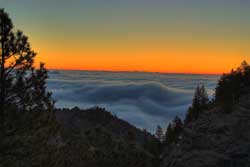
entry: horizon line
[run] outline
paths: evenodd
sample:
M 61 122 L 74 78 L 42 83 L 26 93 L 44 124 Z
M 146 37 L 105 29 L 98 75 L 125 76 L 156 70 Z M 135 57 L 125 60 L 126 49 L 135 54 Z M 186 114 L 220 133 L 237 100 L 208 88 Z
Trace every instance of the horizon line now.
M 151 73 L 168 74 L 177 74 L 194 75 L 220 75 L 224 74 L 223 72 L 219 73 L 211 73 L 189 72 L 169 72 L 165 71 L 167 72 L 161 71 L 152 71 L 136 70 L 103 70 L 99 69 L 101 70 L 96 69 L 98 70 L 88 69 L 79 69 L 63 68 L 46 68 L 50 71 L 51 70 L 56 70 L 60 71 L 58 70 L 67 71 L 82 71 L 99 72 L 112 72 L 116 73 L 114 72 L 120 73 L 118 72 L 123 73 L 121 72 L 126 73 Z

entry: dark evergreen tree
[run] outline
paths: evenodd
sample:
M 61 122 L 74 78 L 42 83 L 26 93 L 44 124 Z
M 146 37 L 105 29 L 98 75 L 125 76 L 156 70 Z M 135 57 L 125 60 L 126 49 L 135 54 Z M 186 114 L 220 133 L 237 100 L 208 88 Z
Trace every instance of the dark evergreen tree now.
M 1 49 L 0 70 L 1 68 L 0 83 L 0 102 L 1 118 L 4 119 L 5 109 L 10 105 L 14 107 L 18 110 L 29 110 L 38 109 L 47 110 L 53 107 L 53 102 L 51 99 L 51 93 L 47 92 L 45 84 L 47 77 L 47 72 L 42 63 L 39 69 L 35 69 L 33 64 L 36 53 L 32 50 L 29 42 L 28 41 L 28 37 L 24 35 L 21 31 L 14 32 L 12 22 L 7 13 L 2 9 L 0 11 L 0 27 Z
M 169 124 L 166 131 L 165 136 L 165 141 L 166 145 L 172 144 L 174 140 L 174 137 L 172 125 L 170 122 Z
M 35 163 L 39 164 L 46 156 L 46 142 L 48 141 L 52 131 L 56 129 L 56 122 L 54 118 L 53 110 L 54 102 L 51 98 L 51 93 L 46 91 L 46 80 L 48 77 L 47 72 L 42 63 L 37 70 L 34 66 L 34 60 L 36 53 L 32 50 L 27 37 L 19 30 L 15 32 L 13 26 L 12 22 L 8 14 L 2 9 L 0 9 L 0 41 L 1 45 L 0 56 L 0 121 L 1 125 L 0 130 L 0 166 L 31 166 Z
M 175 146 L 179 144 L 182 138 L 182 134 L 184 127 L 184 125 L 182 121 L 179 117 L 176 116 L 172 122 L 170 123 L 169 124 L 166 131 L 165 136 L 165 140 L 164 145 L 165 145 L 168 152 L 170 152 Z
M 156 138 L 161 142 L 164 140 L 163 130 L 162 130 L 161 126 L 158 125 L 155 133 Z
M 244 72 L 245 72 L 245 69 L 246 71 L 249 67 L 249 65 L 246 60 L 243 60 L 239 68 L 238 69 L 239 71 Z
M 227 74 L 223 74 L 219 81 L 217 86 L 216 89 L 215 98 L 215 102 L 224 108 L 224 111 L 231 111 L 232 107 L 239 102 L 240 96 L 250 93 L 247 88 L 248 87 L 250 86 L 250 67 L 246 61 L 243 61 L 241 65 L 236 70 L 232 70 L 231 73 Z
M 174 119 L 172 124 L 173 128 L 173 132 L 176 140 L 178 140 L 179 137 L 182 131 L 184 126 L 182 121 L 177 115 Z
M 202 84 L 200 85 L 198 85 L 195 91 L 193 100 L 192 105 L 188 110 L 187 113 L 185 120 L 185 123 L 188 123 L 193 120 L 197 119 L 200 114 L 202 111 L 202 110 L 206 109 L 209 103 L 209 100 L 207 92 L 204 85 Z
M 207 104 L 208 106 L 209 100 L 208 95 L 204 85 L 202 85 L 204 84 L 200 85 L 200 104 L 203 109 Z

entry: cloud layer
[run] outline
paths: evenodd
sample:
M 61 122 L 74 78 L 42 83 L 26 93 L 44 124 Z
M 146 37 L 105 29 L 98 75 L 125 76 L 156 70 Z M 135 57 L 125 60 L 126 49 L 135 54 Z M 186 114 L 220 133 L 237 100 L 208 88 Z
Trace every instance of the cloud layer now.
M 99 106 L 104 107 L 119 117 L 124 119 L 140 128 L 146 128 L 150 131 L 154 131 L 156 126 L 159 125 L 166 127 L 167 123 L 172 120 L 175 115 L 182 117 L 184 117 L 186 109 L 191 103 L 194 90 L 197 84 L 204 83 L 208 89 L 209 94 L 212 95 L 218 76 L 196 75 L 182 75 L 151 73 L 136 73 L 100 72 L 75 71 L 54 71 L 50 72 L 50 78 L 48 84 L 48 88 L 53 92 L 53 96 L 57 101 L 57 107 L 70 107 L 78 106 L 81 108 L 86 108 L 94 106 Z

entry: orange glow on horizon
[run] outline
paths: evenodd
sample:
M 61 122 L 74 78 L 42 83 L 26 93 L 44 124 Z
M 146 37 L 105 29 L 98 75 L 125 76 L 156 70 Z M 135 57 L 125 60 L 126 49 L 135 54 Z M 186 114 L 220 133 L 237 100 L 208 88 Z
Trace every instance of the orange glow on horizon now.
M 146 72 L 177 73 L 202 74 L 220 74 L 230 72 L 231 69 L 238 67 L 245 57 L 238 55 L 244 55 L 238 51 L 232 52 L 233 51 L 227 52 L 219 49 L 213 52 L 209 50 L 199 49 L 191 49 L 189 48 L 180 50 L 171 48 L 167 49 L 155 48 L 157 49 L 141 49 L 130 51 L 118 50 L 101 50 L 99 51 L 87 49 L 83 51 L 81 50 L 75 52 L 80 54 L 72 54 L 71 51 L 67 51 L 52 53 L 48 51 L 44 50 L 40 50 L 35 63 L 41 62 L 39 61 L 45 62 L 47 68 L 50 69 L 78 70 L 109 71 L 126 71 L 131 72 L 135 71 Z
M 100 2 L 88 2 L 80 1 L 74 2 L 68 1 L 59 4 L 48 1 L 34 2 L 34 4 L 29 2 L 10 1 L 0 4 L 9 12 L 14 24 L 14 30 L 20 29 L 28 36 L 31 47 L 34 51 L 38 53 L 35 63 L 36 68 L 39 62 L 44 62 L 48 69 L 86 70 L 103 71 L 131 71 L 173 73 L 214 74 L 220 74 L 230 72 L 232 68 L 237 68 L 243 60 L 250 61 L 250 56 L 249 40 L 250 28 L 248 3 L 239 2 L 231 3 L 221 3 L 209 1 L 203 2 L 195 2 L 185 3 L 168 1 L 140 3 L 132 0 L 119 2 L 113 1 L 108 3 Z M 24 7 L 30 7 L 31 10 L 24 10 Z M 47 9 L 41 8 L 42 4 Z M 66 13 L 64 9 L 68 9 Z

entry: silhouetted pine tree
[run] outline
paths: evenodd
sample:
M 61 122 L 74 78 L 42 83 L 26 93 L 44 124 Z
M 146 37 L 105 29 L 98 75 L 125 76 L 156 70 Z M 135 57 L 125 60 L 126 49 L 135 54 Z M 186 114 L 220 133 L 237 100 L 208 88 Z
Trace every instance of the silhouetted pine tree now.
M 207 92 L 204 85 L 198 85 L 195 91 L 193 100 L 192 105 L 188 110 L 187 113 L 185 120 L 185 123 L 188 123 L 193 120 L 197 119 L 201 112 L 206 108 L 209 103 L 209 100 Z
M 172 124 L 174 136 L 175 136 L 175 139 L 178 143 L 179 138 L 184 126 L 182 121 L 177 115 L 174 119 Z
M 44 68 L 44 64 L 41 64 L 39 69 L 35 69 L 33 64 L 36 53 L 32 50 L 27 37 L 20 31 L 14 31 L 12 22 L 8 14 L 2 9 L 0 9 L 0 41 L 1 45 L 0 60 L 0 121 L 1 125 L 0 130 L 0 165 L 9 166 L 31 166 L 34 162 L 39 164 L 45 154 L 42 153 L 46 147 L 46 143 L 53 128 L 53 124 L 55 124 L 54 117 L 52 110 L 55 102 L 51 99 L 51 93 L 46 91 L 46 80 L 48 77 L 46 69 Z
M 165 141 L 166 145 L 168 145 L 172 143 L 173 143 L 174 139 L 173 128 L 172 130 L 172 125 L 170 122 L 169 124 L 166 131 L 165 136 Z
M 180 141 L 182 130 L 183 132 L 184 125 L 181 119 L 177 116 L 176 116 L 172 122 L 172 123 L 169 124 L 166 131 L 165 136 L 165 141 L 166 145 L 170 147 L 172 144 L 176 144 Z
M 4 119 L 4 110 L 10 105 L 16 107 L 17 110 L 25 110 L 40 109 L 45 110 L 49 109 L 53 107 L 53 102 L 51 99 L 51 93 L 46 92 L 46 87 L 45 85 L 47 77 L 47 72 L 42 63 L 39 69 L 36 70 L 33 65 L 34 60 L 36 53 L 32 50 L 28 41 L 28 37 L 24 35 L 21 31 L 14 32 L 12 22 L 7 13 L 6 14 L 2 8 L 0 11 L 0 26 L 1 48 L 1 54 L 0 65 L 1 69 L 0 82 L 0 102 L 1 118 Z
M 158 125 L 156 130 L 155 135 L 158 140 L 162 142 L 164 139 L 163 131 L 161 127 L 161 126 Z
M 236 70 L 232 70 L 231 73 L 227 74 L 223 74 L 219 81 L 217 86 L 216 89 L 215 98 L 215 102 L 224 108 L 224 111 L 231 111 L 232 107 L 239 102 L 239 98 L 243 95 L 248 93 L 249 94 L 250 92 L 246 88 L 250 86 L 250 67 L 246 61 L 243 61 L 240 66 Z
M 200 95 L 201 100 L 200 98 L 201 107 L 205 108 L 203 107 L 207 105 L 208 105 L 209 101 L 208 95 L 204 85 L 202 84 L 200 87 L 200 93 L 201 97 Z

